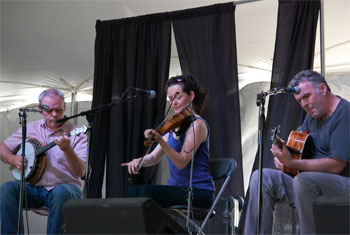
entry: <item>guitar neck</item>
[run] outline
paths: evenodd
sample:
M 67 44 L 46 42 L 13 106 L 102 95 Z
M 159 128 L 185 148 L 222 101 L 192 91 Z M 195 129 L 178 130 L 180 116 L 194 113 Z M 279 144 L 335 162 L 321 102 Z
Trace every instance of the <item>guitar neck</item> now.
M 288 145 L 288 141 L 287 144 L 287 146 L 286 144 L 288 150 L 293 154 L 299 154 L 301 151 Z M 281 147 L 282 149 L 283 144 L 282 143 L 282 139 L 279 137 L 277 137 L 275 141 L 273 143 L 278 145 L 280 149 Z
M 275 137 L 275 140 L 273 140 L 273 144 L 275 144 L 279 146 L 281 149 L 283 145 L 282 142 L 283 144 L 283 142 L 281 138 L 279 137 Z

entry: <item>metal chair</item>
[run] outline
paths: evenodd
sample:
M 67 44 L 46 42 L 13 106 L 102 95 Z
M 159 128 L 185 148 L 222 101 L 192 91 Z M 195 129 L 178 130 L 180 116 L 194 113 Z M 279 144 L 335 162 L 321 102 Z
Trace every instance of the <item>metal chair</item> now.
M 203 230 L 208 221 L 210 217 L 214 216 L 216 212 L 214 210 L 217 203 L 225 189 L 230 180 L 233 173 L 237 165 L 237 163 L 234 159 L 230 158 L 210 158 L 210 172 L 212 176 L 214 181 L 225 178 L 225 180 L 218 193 L 210 209 L 192 207 L 193 213 L 191 217 L 195 218 L 197 220 L 203 221 L 200 227 L 191 219 L 188 221 L 198 230 L 198 234 L 203 234 Z M 187 219 L 187 205 L 175 205 L 164 209 L 165 211 L 171 214 L 182 218 Z

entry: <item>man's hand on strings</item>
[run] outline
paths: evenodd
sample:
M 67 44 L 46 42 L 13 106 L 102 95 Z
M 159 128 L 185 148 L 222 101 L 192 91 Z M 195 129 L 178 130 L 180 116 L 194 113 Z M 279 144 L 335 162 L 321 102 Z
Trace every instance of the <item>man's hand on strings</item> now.
M 59 137 L 55 140 L 55 142 L 63 152 L 65 152 L 69 150 L 73 151 L 71 144 L 70 139 L 66 134 L 65 132 L 64 135 Z
M 281 140 L 281 145 L 277 144 L 272 144 L 271 149 L 270 149 L 273 155 L 276 159 L 276 160 L 274 159 L 275 164 L 277 168 L 281 169 L 280 167 L 284 166 L 283 165 L 288 167 L 293 160 L 289 151 L 286 145 L 285 141 Z
M 274 157 L 274 163 L 277 169 L 283 170 L 281 169 L 283 169 L 283 165 L 277 157 Z
M 11 163 L 12 167 L 17 169 L 20 170 L 22 169 L 22 156 L 20 155 L 13 155 L 13 157 L 11 157 Z M 24 167 L 28 166 L 27 165 L 27 160 L 25 157 L 24 161 L 25 159 L 24 163 L 25 165 Z

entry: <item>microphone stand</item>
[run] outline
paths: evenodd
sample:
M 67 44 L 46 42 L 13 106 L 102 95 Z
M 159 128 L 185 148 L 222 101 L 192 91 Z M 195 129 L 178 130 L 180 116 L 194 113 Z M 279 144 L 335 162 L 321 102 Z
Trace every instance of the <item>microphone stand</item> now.
M 262 178 L 262 169 L 263 149 L 263 145 L 264 145 L 263 141 L 263 137 L 265 122 L 265 109 L 264 107 L 265 103 L 265 99 L 267 95 L 265 92 L 262 92 L 257 95 L 257 98 L 256 103 L 259 107 L 259 112 L 258 133 L 258 173 L 259 171 L 258 180 L 258 190 L 257 211 L 257 227 L 256 234 L 259 234 L 261 218 L 260 216 L 261 214 L 261 202 L 262 194 L 261 190 Z
M 17 233 L 21 235 L 21 226 L 23 218 L 22 209 L 23 211 L 23 205 L 24 185 L 25 165 L 25 151 L 26 143 L 27 127 L 26 129 L 27 123 L 27 112 L 42 112 L 40 111 L 35 109 L 31 109 L 23 108 L 24 109 L 20 109 L 20 113 L 19 114 L 20 119 L 20 123 L 22 127 L 22 164 L 21 173 L 20 188 L 19 203 L 18 212 L 18 216 Z
M 86 116 L 91 115 L 97 111 L 103 110 L 104 109 L 109 108 L 115 105 L 118 105 L 121 101 L 125 101 L 131 99 L 135 98 L 139 92 L 133 96 L 132 97 L 128 97 L 124 100 L 123 99 L 129 90 L 134 89 L 138 89 L 136 88 L 130 87 L 126 89 L 120 98 L 108 104 L 103 104 L 97 107 L 90 110 L 84 111 L 78 114 L 67 117 L 67 116 L 63 118 L 56 121 L 56 123 L 60 123 L 79 116 Z M 87 120 L 90 121 L 92 120 Z
M 262 194 L 262 189 L 261 191 L 262 183 L 262 177 L 263 173 L 262 170 L 263 158 L 264 140 L 265 118 L 265 100 L 268 95 L 275 95 L 280 93 L 284 93 L 287 91 L 276 88 L 272 88 L 271 90 L 257 94 L 257 98 L 256 103 L 258 107 L 259 105 L 259 112 L 258 133 L 258 174 L 258 189 L 257 210 L 257 223 L 256 234 L 259 234 L 260 227 L 261 221 L 261 214 Z
M 20 121 L 21 126 L 22 124 L 22 166 L 21 171 L 20 190 L 19 202 L 18 215 L 17 234 L 21 234 L 21 227 L 23 216 L 22 212 L 23 206 L 24 183 L 24 175 L 25 153 L 26 131 L 27 119 L 26 121 L 27 116 L 26 109 L 20 109 L 20 110 L 22 113 L 23 114 L 19 113 Z
M 88 130 L 91 130 L 94 117 L 93 116 L 94 113 L 111 107 L 115 105 L 118 105 L 121 101 L 125 101 L 136 97 L 138 93 L 131 97 L 127 97 L 125 100 L 124 97 L 128 91 L 135 88 L 129 87 L 124 92 L 120 98 L 108 104 L 103 104 L 97 107 L 90 110 L 85 111 L 81 112 L 78 114 L 68 117 L 67 116 L 63 118 L 56 121 L 58 123 L 64 122 L 70 119 L 80 116 L 86 116 L 87 121 L 89 122 L 89 126 Z M 89 152 L 89 156 L 87 160 L 87 171 L 85 176 L 86 194 L 84 197 L 85 198 L 87 197 L 89 190 L 90 167 L 90 150 Z M 90 143 L 91 137 L 89 134 L 89 139 L 88 143 Z
M 193 193 L 192 182 L 193 173 L 194 159 L 194 147 L 196 142 L 195 138 L 195 134 L 193 133 L 194 135 L 194 145 L 192 151 L 191 167 L 190 172 L 190 179 L 188 193 L 187 215 L 186 218 L 186 226 L 188 230 L 189 234 L 190 233 L 189 228 L 189 221 L 190 213 L 192 206 L 192 197 Z M 193 120 L 194 120 L 193 107 L 191 103 L 191 109 L 192 115 L 191 113 L 192 119 Z M 194 125 L 192 121 L 191 125 L 193 129 L 193 131 L 194 133 Z

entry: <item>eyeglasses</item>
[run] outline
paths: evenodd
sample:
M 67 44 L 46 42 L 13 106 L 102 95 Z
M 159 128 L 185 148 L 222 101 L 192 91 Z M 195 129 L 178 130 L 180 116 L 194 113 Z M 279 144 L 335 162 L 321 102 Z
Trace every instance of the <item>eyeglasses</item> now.
M 63 112 L 64 110 L 65 109 L 58 108 L 56 109 L 43 110 L 43 112 L 48 113 L 46 114 L 50 114 L 54 111 L 57 113 Z
M 181 100 L 183 95 L 181 94 L 179 93 L 181 92 L 176 92 L 174 96 L 175 97 L 168 97 L 170 103 L 174 103 L 173 102 L 175 99 L 180 100 Z
M 184 82 L 184 78 L 179 76 L 175 76 L 177 77 L 172 77 L 168 82 L 168 84 L 172 84 L 177 83 Z

